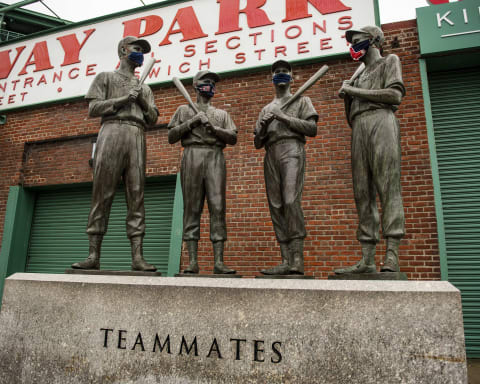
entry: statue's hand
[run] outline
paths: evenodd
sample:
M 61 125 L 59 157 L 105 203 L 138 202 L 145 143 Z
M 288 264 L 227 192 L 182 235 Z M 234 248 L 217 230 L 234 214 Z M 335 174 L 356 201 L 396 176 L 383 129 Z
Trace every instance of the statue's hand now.
M 277 105 L 272 108 L 271 113 L 272 114 L 274 119 L 284 122 L 288 122 L 290 119 L 288 115 L 281 110 L 280 106 Z
M 338 94 L 340 98 L 344 99 L 346 95 L 350 95 L 350 91 L 352 87 L 351 84 L 352 82 L 349 80 L 345 80 L 343 83 L 341 88 L 340 89 Z
M 267 127 L 273 120 L 274 119 L 274 115 L 270 112 L 269 112 L 265 114 L 260 121 L 260 126 L 263 128 Z
M 140 89 L 138 88 L 134 88 L 130 90 L 128 94 L 128 100 L 131 102 L 135 102 L 137 99 L 140 93 Z

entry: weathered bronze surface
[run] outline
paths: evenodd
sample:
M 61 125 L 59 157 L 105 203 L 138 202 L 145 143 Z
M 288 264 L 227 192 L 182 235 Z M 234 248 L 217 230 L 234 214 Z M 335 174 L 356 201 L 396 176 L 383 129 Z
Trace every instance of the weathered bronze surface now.
M 379 214 L 375 199 L 378 193 L 382 208 L 382 232 L 387 242 L 385 259 L 380 272 L 399 272 L 398 254 L 399 244 L 405 232 L 403 203 L 401 195 L 400 174 L 401 151 L 400 146 L 400 129 L 395 113 L 405 94 L 400 59 L 392 53 L 382 58 L 381 49 L 384 38 L 383 32 L 377 26 L 369 26 L 356 30 L 349 30 L 346 34 L 347 39 L 352 45 L 351 53 L 353 58 L 365 63 L 365 68 L 355 81 L 344 81 L 339 93 L 345 102 L 346 117 L 352 129 L 352 171 L 354 194 L 359 220 L 357 238 L 362 246 L 362 260 L 351 267 L 335 270 L 336 274 L 355 273 L 376 273 L 375 256 L 375 247 L 379 240 Z
M 94 157 L 92 203 L 86 231 L 89 237 L 89 255 L 87 259 L 71 266 L 76 269 L 99 269 L 101 245 L 103 237 L 107 230 L 110 211 L 117 184 L 122 178 L 125 186 L 128 211 L 126 220 L 127 232 L 132 247 L 132 271 L 156 271 L 155 267 L 145 262 L 143 255 L 143 238 L 145 234 L 144 188 L 145 176 L 146 153 L 144 128 L 157 122 L 158 113 L 151 89 L 146 84 L 140 84 L 134 73 L 136 67 L 141 66 L 143 55 L 151 50 L 148 41 L 129 36 L 121 40 L 118 45 L 118 55 L 120 59 L 120 66 L 117 71 L 100 73 L 95 78 L 85 98 L 89 103 L 89 117 L 101 117 L 102 125 L 98 136 Z
M 173 144 L 180 140 L 184 148 L 181 164 L 181 181 L 184 205 L 183 226 L 183 239 L 186 243 L 190 262 L 184 273 L 199 274 L 199 269 L 197 257 L 198 243 L 200 236 L 200 221 L 205 199 L 207 200 L 210 217 L 210 239 L 213 243 L 214 265 L 213 274 L 234 274 L 235 270 L 229 268 L 223 263 L 224 249 L 224 243 L 227 239 L 226 216 L 226 165 L 222 149 L 227 145 L 235 145 L 237 140 L 237 129 L 229 114 L 225 111 L 216 108 L 211 105 L 211 100 L 215 92 L 215 87 L 220 79 L 218 75 L 209 71 L 201 71 L 194 76 L 193 83 L 197 98 L 196 104 L 184 105 L 179 107 L 170 121 L 168 135 L 169 143 Z
M 303 245 L 306 234 L 303 212 L 301 205 L 306 160 L 304 145 L 306 141 L 305 136 L 316 137 L 318 115 L 308 97 L 301 97 L 283 111 L 280 107 L 291 97 L 290 86 L 292 71 L 290 64 L 282 59 L 273 64 L 271 69 L 275 90 L 275 98 L 271 103 L 264 107 L 260 114 L 256 125 L 254 143 L 257 149 L 265 147 L 266 151 L 264 162 L 264 174 L 269 208 L 277 240 L 280 245 L 282 260 L 281 264 L 270 269 L 262 270 L 262 274 L 275 275 L 304 274 Z

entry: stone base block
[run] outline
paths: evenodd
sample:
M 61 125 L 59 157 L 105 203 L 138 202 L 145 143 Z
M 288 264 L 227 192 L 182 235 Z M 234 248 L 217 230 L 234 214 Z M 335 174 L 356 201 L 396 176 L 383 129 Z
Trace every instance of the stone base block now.
M 391 281 L 360 281 L 170 278 L 115 276 L 16 274 L 6 280 L 0 319 L 0 384 L 33 383 L 65 384 L 78 383 L 150 384 L 223 383 L 254 383 L 417 384 L 422 383 L 449 384 L 467 384 L 467 379 L 460 292 L 447 282 Z

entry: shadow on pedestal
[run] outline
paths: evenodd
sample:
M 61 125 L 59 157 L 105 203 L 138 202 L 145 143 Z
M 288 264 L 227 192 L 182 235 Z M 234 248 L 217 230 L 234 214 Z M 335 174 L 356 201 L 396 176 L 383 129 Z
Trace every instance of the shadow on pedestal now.
M 407 275 L 402 272 L 382 272 L 380 273 L 350 273 L 330 275 L 328 277 L 329 280 L 389 280 L 408 280 Z
M 105 270 L 71 269 L 66 269 L 65 274 L 88 275 L 100 275 L 123 276 L 146 276 L 151 277 L 156 276 L 158 277 L 162 275 L 161 272 L 155 272 L 133 271 L 125 271 Z

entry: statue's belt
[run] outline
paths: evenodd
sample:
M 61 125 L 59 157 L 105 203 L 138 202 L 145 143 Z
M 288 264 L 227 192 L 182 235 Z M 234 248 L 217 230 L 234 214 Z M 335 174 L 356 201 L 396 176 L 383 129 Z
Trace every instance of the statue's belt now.
M 265 146 L 267 150 L 272 147 L 278 144 L 282 144 L 290 142 L 294 142 L 294 141 L 304 144 L 301 140 L 300 140 L 296 138 L 292 137 L 290 138 L 285 138 L 275 141 L 271 143 L 267 143 Z
M 145 128 L 145 124 L 141 123 L 140 122 L 128 119 L 107 119 L 102 121 L 102 124 L 111 123 L 123 124 L 136 126 L 143 129 Z

